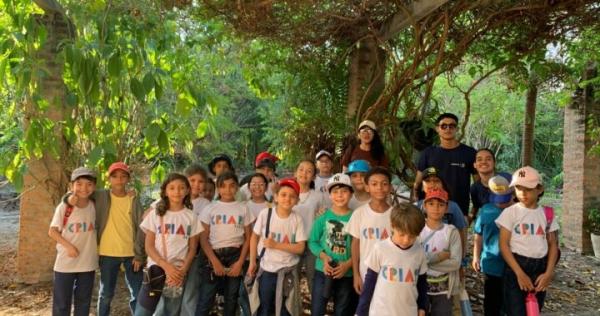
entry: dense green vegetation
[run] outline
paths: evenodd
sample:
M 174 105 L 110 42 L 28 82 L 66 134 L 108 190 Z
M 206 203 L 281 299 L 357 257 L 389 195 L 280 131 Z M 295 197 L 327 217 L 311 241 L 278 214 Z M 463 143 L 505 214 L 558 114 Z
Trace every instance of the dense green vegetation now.
M 600 42 L 598 22 L 585 20 L 598 11 L 597 5 L 582 2 L 580 11 L 567 0 L 564 5 L 568 18 L 563 18 L 557 8 L 555 25 L 541 35 L 542 25 L 520 30 L 511 18 L 505 18 L 507 24 L 478 23 L 488 18 L 484 13 L 455 5 L 444 11 L 447 23 L 424 22 L 423 46 L 415 47 L 415 28 L 409 27 L 381 46 L 387 50 L 386 86 L 379 101 L 362 105 L 355 117 L 347 117 L 348 79 L 348 55 L 356 40 L 351 37 L 333 37 L 320 43 L 303 41 L 299 32 L 286 43 L 283 31 L 274 28 L 272 34 L 251 33 L 218 11 L 227 7 L 227 2 L 209 1 L 172 7 L 160 1 L 60 1 L 74 28 L 72 39 L 63 42 L 54 62 L 64 64 L 63 78 L 67 91 L 64 102 L 41 98 L 40 83 L 49 73 L 44 60 L 35 54 L 45 42 L 49 34 L 34 20 L 44 12 L 30 1 L 2 0 L 0 7 L 0 171 L 18 186 L 27 160 L 48 153 L 61 156 L 53 131 L 60 130 L 68 149 L 66 168 L 85 163 L 102 170 L 119 158 L 151 172 L 151 181 L 156 182 L 166 171 L 194 160 L 207 161 L 215 154 L 226 153 L 234 157 L 237 167 L 249 170 L 255 153 L 268 149 L 283 158 L 283 167 L 290 167 L 301 157 L 310 156 L 323 147 L 341 153 L 345 139 L 365 112 L 381 124 L 383 136 L 397 173 L 410 182 L 416 152 L 409 142 L 410 135 L 432 128 L 432 117 L 445 110 L 469 117 L 463 141 L 476 147 L 489 147 L 498 152 L 500 170 L 512 170 L 520 164 L 522 123 L 525 116 L 525 94 L 530 75 L 535 72 L 539 89 L 534 148 L 536 165 L 549 178 L 558 177 L 562 169 L 562 109 L 575 89 L 582 84 L 597 84 L 597 79 L 579 84 L 579 79 L 588 61 L 598 61 Z M 277 18 L 289 20 L 290 31 L 312 17 L 305 7 L 301 19 L 295 20 L 292 12 Z M 57 103 L 65 107 L 64 120 L 52 121 L 47 115 Z M 464 43 L 453 32 L 473 31 L 472 42 Z M 408 78 L 401 75 L 410 67 L 411 53 L 415 56 L 413 71 Z M 403 135 L 402 122 L 417 122 Z M 26 114 L 32 122 L 26 130 L 20 124 Z M 555 42 L 553 59 L 547 57 L 550 42 Z M 33 107 L 35 115 L 24 110 L 24 102 Z M 429 54 L 427 45 L 442 45 Z M 467 111 L 464 95 L 467 91 L 470 107 Z M 524 41 L 530 41 L 529 46 L 514 47 Z

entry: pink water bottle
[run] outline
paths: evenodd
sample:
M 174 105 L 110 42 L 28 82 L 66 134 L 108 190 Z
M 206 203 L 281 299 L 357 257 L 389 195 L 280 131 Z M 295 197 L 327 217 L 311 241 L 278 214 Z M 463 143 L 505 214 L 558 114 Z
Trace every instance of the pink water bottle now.
M 535 292 L 529 292 L 525 300 L 526 310 L 526 312 L 527 316 L 539 316 L 539 307 L 537 299 Z

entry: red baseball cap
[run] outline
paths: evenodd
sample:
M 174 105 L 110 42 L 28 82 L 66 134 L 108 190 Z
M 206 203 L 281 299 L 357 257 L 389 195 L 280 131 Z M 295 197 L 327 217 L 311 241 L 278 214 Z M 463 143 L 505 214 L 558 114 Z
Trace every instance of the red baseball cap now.
M 129 175 L 130 175 L 130 171 L 128 165 L 123 162 L 116 162 L 112 164 L 111 164 L 108 170 L 108 174 L 111 175 L 114 171 L 119 170 L 121 170 L 125 172 Z
M 448 194 L 445 190 L 441 189 L 431 189 L 426 192 L 426 195 L 424 201 L 426 201 L 432 199 L 438 199 L 447 203 L 448 201 Z
M 258 154 L 255 159 L 255 167 L 258 167 L 263 163 L 267 161 L 269 161 L 274 167 L 274 164 L 280 159 L 275 156 L 267 152 L 262 152 Z
M 287 186 L 291 188 L 299 195 L 300 193 L 300 187 L 297 181 L 293 178 L 285 178 L 281 180 L 278 183 L 280 187 L 285 186 Z

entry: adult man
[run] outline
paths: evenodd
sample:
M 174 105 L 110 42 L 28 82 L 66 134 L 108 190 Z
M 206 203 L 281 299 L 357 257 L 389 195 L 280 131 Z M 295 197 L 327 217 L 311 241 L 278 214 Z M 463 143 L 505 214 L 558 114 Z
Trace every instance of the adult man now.
M 422 180 L 424 170 L 429 167 L 435 167 L 439 172 L 441 177 L 447 184 L 451 199 L 459 205 L 464 215 L 467 216 L 469 208 L 469 199 L 471 175 L 475 173 L 474 165 L 476 152 L 473 148 L 459 142 L 456 136 L 458 125 L 458 117 L 451 113 L 443 113 L 436 119 L 436 130 L 440 140 L 440 144 L 431 146 L 425 149 L 421 154 L 417 164 L 418 169 L 413 190 L 413 196 L 417 196 L 415 190 L 417 186 Z

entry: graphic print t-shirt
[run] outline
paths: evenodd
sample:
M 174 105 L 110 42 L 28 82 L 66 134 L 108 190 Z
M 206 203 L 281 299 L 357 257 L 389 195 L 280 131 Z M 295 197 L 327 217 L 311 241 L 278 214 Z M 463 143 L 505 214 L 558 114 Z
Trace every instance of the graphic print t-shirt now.
M 352 212 L 342 216 L 337 215 L 329 208 L 324 214 L 317 218 L 313 226 L 309 240 L 309 248 L 316 257 L 316 270 L 323 272 L 323 262 L 318 255 L 323 251 L 330 257 L 338 263 L 342 263 L 351 259 L 351 243 L 352 237 L 345 229 L 352 215 Z M 352 270 L 350 268 L 344 276 L 352 277 Z
M 366 259 L 374 247 L 375 244 L 382 240 L 386 239 L 392 235 L 391 220 L 390 221 L 392 207 L 382 213 L 378 213 L 372 210 L 369 204 L 366 204 L 354 211 L 346 227 L 347 231 L 351 236 L 360 240 L 360 274 L 363 280 L 367 271 Z
M 61 232 L 61 236 L 74 246 L 78 251 L 79 255 L 73 258 L 68 256 L 67 252 L 65 247 L 58 243 L 56 246 L 57 254 L 54 267 L 54 271 L 64 273 L 93 271 L 98 268 L 97 235 L 95 224 L 95 208 L 94 203 L 90 201 L 86 207 L 82 208 L 74 207 L 65 225 L 63 225 L 66 209 L 66 205 L 63 203 L 59 204 L 55 210 L 50 226 L 55 227 Z
M 366 261 L 368 268 L 379 274 L 370 306 L 369 315 L 399 316 L 408 315 L 418 315 L 417 299 L 418 297 L 417 284 L 418 277 L 427 273 L 428 269 L 424 249 L 417 243 L 408 249 L 404 250 L 395 245 L 390 238 L 379 242 L 374 247 Z
M 245 237 L 245 227 L 253 223 L 255 219 L 244 202 L 237 202 L 239 201 L 229 202 L 215 201 L 206 208 L 201 219 L 202 223 L 209 225 L 210 227 L 209 243 L 213 249 L 218 249 L 228 247 L 239 247 L 244 243 Z
M 559 227 L 555 216 L 549 228 L 547 226 L 547 221 L 543 207 L 539 207 L 535 209 L 531 209 L 524 207 L 520 202 L 507 208 L 503 211 L 495 222 L 499 227 L 503 227 L 511 232 L 511 236 L 509 245 L 512 252 L 530 258 L 543 258 L 548 253 L 548 246 L 546 237 L 546 233 L 557 231 Z
M 269 227 L 270 235 L 276 242 L 293 244 L 307 240 L 301 216 L 292 211 L 287 218 L 282 218 L 278 216 L 275 208 L 273 208 Z M 300 258 L 298 255 L 276 249 L 266 249 L 264 256 L 260 262 L 260 267 L 269 272 L 277 272 L 279 269 L 292 266 L 298 263 Z M 260 236 L 258 247 L 258 256 L 262 252 L 268 214 L 268 209 L 263 209 L 260 213 L 253 228 L 253 232 Z
M 171 263 L 176 264 L 182 264 L 188 252 L 189 239 L 199 234 L 204 230 L 197 217 L 192 210 L 186 208 L 175 212 L 168 210 L 163 217 L 163 225 L 161 225 L 161 218 L 154 209 L 145 217 L 140 226 L 144 231 L 149 231 L 155 233 L 155 241 L 154 245 L 160 256 L 164 258 L 165 249 L 163 247 L 162 236 L 165 236 L 166 252 L 166 260 Z M 148 257 L 148 266 L 157 264 L 149 255 Z

